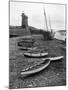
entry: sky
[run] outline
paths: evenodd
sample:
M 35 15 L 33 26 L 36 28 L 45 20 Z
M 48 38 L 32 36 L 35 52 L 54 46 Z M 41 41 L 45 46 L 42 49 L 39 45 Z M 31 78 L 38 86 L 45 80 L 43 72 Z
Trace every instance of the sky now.
M 21 24 L 21 19 L 22 19 L 21 15 L 23 11 L 28 17 L 28 22 L 29 26 L 31 26 L 41 29 L 46 29 L 45 19 L 44 16 L 44 12 L 43 8 L 45 8 L 45 9 L 47 20 L 48 29 L 50 30 L 50 26 L 49 21 L 50 19 L 51 25 L 51 29 L 54 29 L 55 31 L 58 30 L 65 30 L 65 5 L 51 4 L 47 4 L 37 3 L 33 3 L 19 2 L 10 2 L 10 25 L 15 26 L 20 26 Z

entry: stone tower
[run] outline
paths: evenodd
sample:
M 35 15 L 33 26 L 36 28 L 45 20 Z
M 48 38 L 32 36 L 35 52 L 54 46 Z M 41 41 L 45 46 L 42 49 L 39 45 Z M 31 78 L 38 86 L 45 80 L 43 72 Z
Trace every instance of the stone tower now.
M 27 31 L 26 33 L 30 34 L 30 31 L 28 25 L 28 18 L 23 12 L 22 14 L 21 17 L 22 15 L 22 20 L 21 27 Z
M 22 14 L 22 28 L 24 28 L 28 27 L 28 18 L 23 12 Z

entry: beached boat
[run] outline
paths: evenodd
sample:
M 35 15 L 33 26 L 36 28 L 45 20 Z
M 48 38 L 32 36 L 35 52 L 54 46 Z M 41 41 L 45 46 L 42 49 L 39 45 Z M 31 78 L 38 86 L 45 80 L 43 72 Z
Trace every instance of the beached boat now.
M 37 47 L 18 47 L 19 50 L 33 50 L 37 49 Z
M 38 58 L 46 56 L 49 54 L 47 53 L 24 53 L 24 56 L 29 57 L 36 57 L 34 58 L 40 57 Z
M 25 37 L 23 37 L 19 39 L 18 44 L 18 49 L 23 50 L 33 50 L 37 48 L 38 47 L 34 46 L 34 42 L 35 42 L 34 38 L 33 38 L 30 36 L 31 37 L 27 36 Z
M 64 58 L 64 56 L 56 56 L 58 57 L 53 57 L 43 58 L 43 60 L 49 59 L 51 61 L 55 61 L 60 60 Z
M 34 38 L 33 38 L 30 36 L 31 37 L 27 36 L 25 37 L 20 38 L 18 42 L 18 46 L 27 47 L 32 47 L 35 41 Z
M 37 66 L 33 66 L 29 68 L 28 67 L 25 71 L 21 71 L 21 75 L 24 75 L 22 76 L 26 75 L 33 74 L 38 72 L 44 69 L 50 64 L 50 60 L 48 59 L 46 60 L 42 63 L 40 64 L 35 65 Z
M 42 50 L 37 49 L 33 50 L 29 50 L 29 51 L 24 53 L 24 56 L 29 57 L 33 58 L 31 57 L 35 58 L 38 58 L 43 57 L 49 55 L 47 54 L 49 53 Z
M 29 67 L 30 68 L 27 68 L 21 71 L 21 75 L 24 76 L 25 76 L 39 72 L 46 68 L 50 63 L 51 61 L 55 61 L 63 59 L 63 56 L 60 56 L 56 57 L 51 57 L 40 59 L 43 61 L 39 63 Z

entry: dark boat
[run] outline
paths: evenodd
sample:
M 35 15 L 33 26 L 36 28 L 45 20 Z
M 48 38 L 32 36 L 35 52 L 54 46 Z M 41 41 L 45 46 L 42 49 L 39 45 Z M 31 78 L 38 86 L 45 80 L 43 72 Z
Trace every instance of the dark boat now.
M 18 42 L 18 46 L 22 46 L 25 47 L 23 46 L 28 47 L 32 47 L 35 41 L 35 39 L 31 36 L 22 36 L 24 37 L 20 38 Z
M 33 37 L 29 36 L 23 36 L 25 37 L 21 37 L 18 41 L 18 49 L 23 50 L 31 50 L 36 48 L 34 45 L 35 39 Z
M 18 49 L 23 50 L 34 50 L 38 48 L 36 47 L 18 47 Z

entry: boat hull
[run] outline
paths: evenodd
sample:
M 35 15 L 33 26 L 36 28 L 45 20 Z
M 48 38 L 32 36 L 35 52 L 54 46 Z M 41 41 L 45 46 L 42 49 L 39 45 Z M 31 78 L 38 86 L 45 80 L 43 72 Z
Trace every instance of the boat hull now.
M 37 54 L 33 53 L 24 53 L 24 56 L 34 58 L 38 58 L 42 57 L 40 58 L 47 56 L 49 54 L 47 53 L 35 53 Z
M 43 61 L 47 59 L 50 59 L 50 61 L 56 61 L 61 60 L 65 57 L 63 56 L 56 56 L 58 57 L 54 57 L 44 58 L 42 59 Z
M 21 76 L 27 76 L 27 75 L 33 74 L 41 71 L 45 69 L 50 64 L 50 60 L 48 59 L 48 61 L 46 63 L 45 62 L 42 65 L 40 65 L 40 67 L 36 69 L 33 70 L 30 70 L 30 71 L 24 71 L 24 72 L 21 72 Z M 46 60 L 45 61 L 46 61 Z
M 49 65 L 51 61 L 57 61 L 63 59 L 63 56 L 59 56 L 57 57 L 45 58 L 42 59 L 43 62 L 38 64 L 34 66 L 31 66 L 31 67 L 24 70 L 22 70 L 20 75 L 24 77 L 29 75 L 34 74 L 43 70 Z M 28 70 L 34 67 L 38 66 L 39 64 L 39 67 L 34 69 L 35 70 Z
M 30 47 L 20 47 L 17 49 L 24 50 L 34 50 L 38 47 L 32 47 L 34 48 Z

